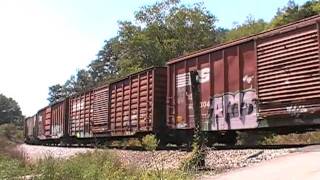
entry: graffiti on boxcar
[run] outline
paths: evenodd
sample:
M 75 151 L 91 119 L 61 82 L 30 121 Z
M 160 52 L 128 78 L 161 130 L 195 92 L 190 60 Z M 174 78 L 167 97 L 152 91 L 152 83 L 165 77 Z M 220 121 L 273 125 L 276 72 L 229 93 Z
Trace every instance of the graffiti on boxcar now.
M 210 103 L 209 120 L 209 127 L 214 130 L 224 129 L 239 128 L 243 128 L 255 126 L 257 125 L 256 116 L 256 102 L 257 96 L 255 90 L 249 89 L 244 91 L 235 93 L 227 93 L 221 96 L 217 96 L 212 98 Z
M 292 116 L 293 116 L 297 117 L 301 115 L 301 113 L 305 113 L 309 110 L 303 105 L 299 105 L 301 106 L 295 105 L 290 106 L 286 107 L 287 112 Z

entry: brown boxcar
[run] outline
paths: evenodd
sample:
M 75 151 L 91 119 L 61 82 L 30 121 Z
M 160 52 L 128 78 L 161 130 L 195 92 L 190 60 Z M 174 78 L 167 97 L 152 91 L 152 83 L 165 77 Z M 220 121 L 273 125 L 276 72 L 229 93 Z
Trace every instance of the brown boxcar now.
M 108 115 L 109 107 L 109 89 L 108 85 L 89 90 L 81 94 L 79 94 L 69 98 L 69 119 L 68 123 L 69 127 L 69 136 L 75 136 L 79 138 L 86 138 L 104 136 L 110 136 L 109 129 L 109 119 Z
M 38 139 L 43 140 L 48 139 L 50 138 L 51 130 L 51 107 L 49 106 L 46 107 L 38 111 L 37 116 L 37 133 Z
M 37 135 L 39 139 L 44 140 L 54 139 L 58 139 L 64 136 L 67 136 L 67 117 L 68 99 L 61 101 L 48 106 L 40 110 L 37 114 Z
M 174 59 L 168 62 L 167 117 L 167 126 L 174 129 L 191 129 L 195 126 L 192 107 L 192 98 L 190 86 L 190 77 L 189 72 L 195 70 L 199 71 L 201 94 L 201 103 L 202 126 L 204 130 L 227 130 L 248 129 L 262 127 L 269 127 L 319 124 L 320 98 L 319 37 L 319 28 L 320 16 L 316 16 L 266 32 L 260 34 L 196 52 L 185 56 Z
M 150 68 L 140 72 L 130 75 L 123 79 L 110 84 L 110 130 L 112 136 L 128 136 L 136 134 L 134 133 L 158 132 L 164 129 L 166 114 L 166 105 L 165 101 L 166 93 L 166 68 L 162 67 L 156 67 L 154 68 Z
M 91 126 L 93 115 L 93 103 L 94 95 L 93 90 L 89 90 L 91 91 L 83 92 L 85 93 L 78 94 L 69 98 L 69 110 L 68 115 L 69 113 L 68 126 L 68 131 L 70 136 L 75 136 L 79 138 L 88 138 L 93 136 L 92 133 Z
M 24 134 L 25 140 L 26 142 L 30 142 L 34 141 L 37 137 L 36 132 L 36 115 L 34 115 L 34 116 L 26 118 L 24 122 Z
M 51 121 L 51 125 L 50 138 L 53 139 L 57 139 L 68 135 L 67 126 L 67 121 L 68 103 L 68 98 L 64 100 L 56 103 L 50 106 L 51 108 L 51 116 L 50 114 Z

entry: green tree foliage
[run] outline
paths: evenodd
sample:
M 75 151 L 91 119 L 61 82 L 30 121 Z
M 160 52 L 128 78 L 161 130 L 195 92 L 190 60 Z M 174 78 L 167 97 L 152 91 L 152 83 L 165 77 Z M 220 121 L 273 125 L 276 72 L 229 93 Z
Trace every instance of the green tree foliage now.
M 275 16 L 270 23 L 270 28 L 272 28 L 287 24 L 296 21 L 301 20 L 301 19 L 316 15 L 320 13 L 320 1 L 318 0 L 314 0 L 308 1 L 302 5 L 300 6 L 296 4 L 293 0 L 290 0 L 287 5 L 283 8 L 278 10 L 277 14 Z
M 119 40 L 118 53 L 119 51 L 118 68 L 120 75 L 124 75 L 129 72 L 133 72 L 152 66 L 162 66 L 169 60 L 173 58 L 189 52 L 211 46 L 217 43 L 216 33 L 214 23 L 216 22 L 216 18 L 200 4 L 196 4 L 189 6 L 181 5 L 179 0 L 168 0 L 166 1 L 162 1 L 149 6 L 145 6 L 135 13 L 135 19 L 137 24 L 130 22 L 120 22 Z
M 94 87 L 95 84 L 91 75 L 89 71 L 82 69 L 78 71 L 76 76 L 72 75 L 69 80 L 66 81 L 64 85 L 58 84 L 49 87 L 49 94 L 48 101 L 52 104 L 64 99 L 65 98 L 69 96 L 73 95 L 77 93 L 81 93 L 93 87 Z
M 265 30 L 266 30 L 268 24 L 263 20 L 261 19 L 255 20 L 252 16 L 248 16 L 246 21 L 242 24 L 240 25 L 236 25 L 235 28 L 234 28 L 229 31 L 225 33 L 225 41 L 230 41 L 238 39 L 259 33 Z
M 117 67 L 116 63 L 119 58 L 119 54 L 118 49 L 121 49 L 117 46 L 119 46 L 119 39 L 118 37 L 114 37 L 109 40 L 105 41 L 105 44 L 103 48 L 99 51 L 97 55 L 97 59 L 93 60 L 89 65 L 89 69 L 88 71 L 90 74 L 94 83 L 99 84 L 101 84 L 105 82 L 109 82 L 117 77 Z
M 2 94 L 0 94 L 0 124 L 9 123 L 13 123 L 18 125 L 22 125 L 23 116 L 20 108 L 18 104 L 14 99 L 10 98 L 7 97 Z
M 49 88 L 49 96 L 48 100 L 51 104 L 52 103 L 62 100 L 64 97 L 65 99 L 64 87 L 62 85 L 58 84 L 54 85 L 50 87 Z
M 199 3 L 189 6 L 181 5 L 179 0 L 165 0 L 149 6 L 143 6 L 140 10 L 135 13 L 135 18 L 134 22 L 126 21 L 119 21 L 119 27 L 118 36 L 105 41 L 105 46 L 97 53 L 97 58 L 88 65 L 88 70 L 81 70 L 77 72 L 76 76 L 72 76 L 64 85 L 55 85 L 49 88 L 49 96 L 48 100 L 52 103 L 63 97 L 86 90 L 97 85 L 108 83 L 115 79 L 143 69 L 152 66 L 163 66 L 170 59 L 185 54 L 185 53 L 211 46 L 219 42 L 218 34 L 224 33 L 223 29 L 216 30 L 214 25 L 216 18 Z

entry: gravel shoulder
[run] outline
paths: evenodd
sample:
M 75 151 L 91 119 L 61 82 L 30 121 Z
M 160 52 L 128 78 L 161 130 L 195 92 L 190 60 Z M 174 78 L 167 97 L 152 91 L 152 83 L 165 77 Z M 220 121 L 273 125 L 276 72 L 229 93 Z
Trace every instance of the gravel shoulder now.
M 265 161 L 286 155 L 292 152 L 296 151 L 296 149 L 277 149 L 275 150 L 251 149 L 245 150 L 209 150 L 206 159 L 206 171 L 200 173 L 204 174 L 214 175 L 230 171 L 239 168 L 246 167 Z M 116 154 L 124 165 L 147 169 L 160 169 L 158 168 L 170 169 L 179 168 L 181 163 L 187 158 L 190 153 L 183 151 L 170 151 L 164 150 L 152 152 L 144 151 L 123 150 L 113 149 L 109 149 L 105 151 L 110 151 Z M 23 144 L 17 146 L 17 150 L 23 154 L 28 161 L 35 162 L 48 156 L 65 159 L 80 153 L 84 153 L 94 151 L 92 148 L 73 148 L 57 147 L 39 146 Z
M 289 179 L 295 179 L 316 180 L 320 179 L 320 168 L 319 164 L 320 160 L 320 146 L 308 146 L 308 147 L 300 149 L 294 153 L 261 163 L 257 165 L 250 167 L 238 169 L 231 172 L 223 173 L 215 176 L 209 175 L 205 175 L 199 178 L 201 180 L 226 180 L 230 179 L 234 180 L 243 179 L 249 180 L 266 179 L 270 180 Z

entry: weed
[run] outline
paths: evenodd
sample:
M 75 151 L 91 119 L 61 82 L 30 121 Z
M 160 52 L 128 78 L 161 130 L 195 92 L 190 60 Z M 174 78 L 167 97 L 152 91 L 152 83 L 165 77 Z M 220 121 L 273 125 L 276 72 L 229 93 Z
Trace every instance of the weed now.
M 149 135 L 144 136 L 141 143 L 144 148 L 145 149 L 149 151 L 153 151 L 156 150 L 157 146 L 158 147 L 159 142 L 156 137 L 156 136 L 151 134 Z

